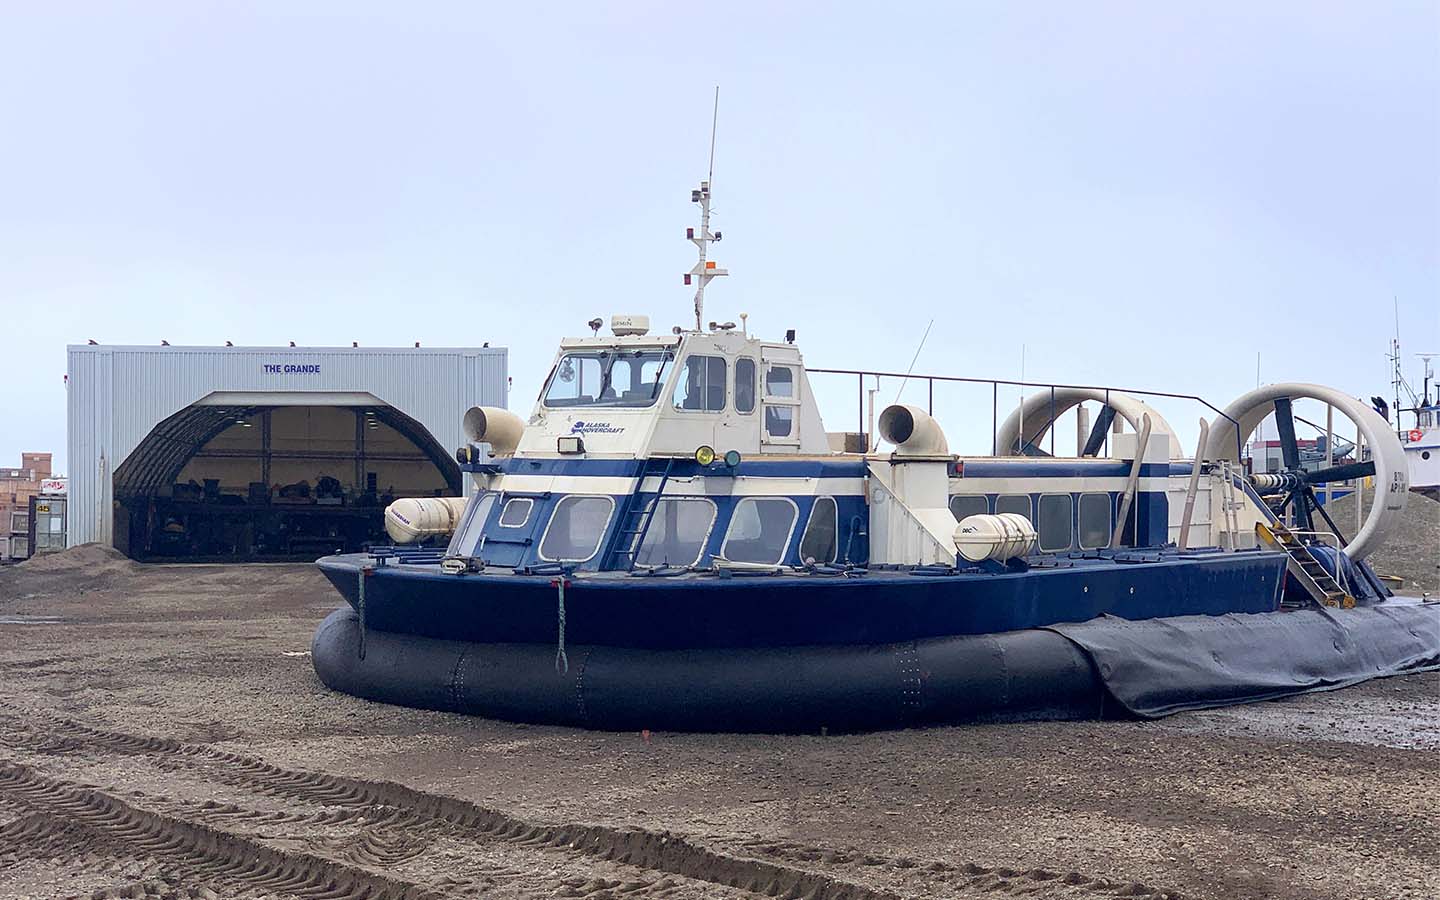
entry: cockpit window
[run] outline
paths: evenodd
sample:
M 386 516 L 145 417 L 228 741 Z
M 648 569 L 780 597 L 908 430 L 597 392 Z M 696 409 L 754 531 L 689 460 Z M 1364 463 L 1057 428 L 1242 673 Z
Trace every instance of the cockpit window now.
M 551 408 L 574 407 L 598 407 L 641 408 L 653 405 L 661 392 L 674 355 L 672 351 L 659 348 L 640 349 L 599 348 L 565 354 L 553 372 L 544 394 L 544 405 Z
M 749 413 L 753 411 L 755 405 L 756 389 L 756 365 L 753 359 L 741 357 L 735 360 L 735 376 L 734 403 L 736 411 L 742 413 Z
M 723 411 L 726 404 L 726 360 L 722 357 L 693 355 L 685 360 L 674 396 L 674 407 L 681 410 Z

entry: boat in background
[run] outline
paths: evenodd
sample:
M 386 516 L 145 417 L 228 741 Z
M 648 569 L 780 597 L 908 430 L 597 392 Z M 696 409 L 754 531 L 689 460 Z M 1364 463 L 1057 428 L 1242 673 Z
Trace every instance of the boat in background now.
M 1418 395 L 1409 387 L 1400 370 L 1398 338 L 1393 347 L 1393 358 L 1395 362 L 1396 426 L 1408 462 L 1411 489 L 1440 502 L 1440 384 L 1434 384 L 1432 361 L 1438 354 L 1419 354 L 1423 367 L 1422 388 Z M 1412 413 L 1414 420 L 1411 428 L 1406 428 L 1400 416 L 1401 411 Z M 1408 394 L 1412 405 L 1407 409 L 1398 405 L 1402 389 Z M 1435 389 L 1432 397 L 1432 385 Z

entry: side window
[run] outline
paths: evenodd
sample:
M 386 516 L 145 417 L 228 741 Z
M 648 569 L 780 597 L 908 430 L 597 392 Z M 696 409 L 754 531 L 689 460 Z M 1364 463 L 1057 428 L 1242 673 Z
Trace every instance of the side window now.
M 1021 514 L 1033 522 L 1034 518 L 1031 506 L 1031 500 L 1028 495 L 1021 494 L 1017 495 L 1001 495 L 997 497 L 995 509 L 996 514 L 1009 512 Z
M 789 437 L 793 430 L 794 411 L 793 407 L 784 406 L 780 407 L 767 406 L 765 413 L 765 428 L 768 434 L 774 437 Z
M 779 565 L 784 558 L 798 513 L 796 505 L 788 499 L 745 497 L 737 503 L 728 528 L 721 554 L 727 561 Z
M 1079 496 L 1078 517 L 1079 546 L 1083 549 L 1099 549 L 1109 546 L 1112 528 L 1111 515 L 1111 496 L 1107 493 L 1087 493 Z
M 475 556 L 479 546 L 485 523 L 495 502 L 496 494 L 492 492 L 487 492 L 471 500 L 460 526 L 455 532 L 447 549 L 447 556 L 471 557 Z
M 989 510 L 987 498 L 983 495 L 954 495 L 949 502 L 949 507 L 956 520 L 960 521 L 972 515 L 980 515 L 987 514 Z
M 529 498 L 510 498 L 502 509 L 498 524 L 503 527 L 516 528 L 523 526 L 528 520 L 534 504 L 533 500 Z
M 691 356 L 684 362 L 674 394 L 674 405 L 676 409 L 695 411 L 720 411 L 725 408 L 726 396 L 726 360 L 720 357 L 704 356 Z
M 699 562 L 716 516 L 716 505 L 708 499 L 666 498 L 658 502 L 635 561 L 638 566 L 690 566 Z
M 1073 500 L 1070 494 L 1050 494 L 1039 497 L 1038 522 L 1038 544 L 1042 551 L 1062 551 L 1070 549 L 1072 537 L 1072 522 Z
M 794 372 L 790 367 L 778 365 L 770 365 L 766 367 L 764 390 L 766 398 L 782 402 L 773 405 L 767 404 L 765 408 L 765 430 L 769 436 L 777 438 L 789 438 L 794 430 L 795 408 L 792 404 L 796 394 Z
M 772 365 L 767 368 L 765 389 L 767 397 L 782 399 L 794 399 L 794 377 L 793 372 L 788 366 Z
M 596 554 L 612 513 L 614 502 L 611 497 L 581 496 L 572 495 L 561 499 L 555 509 L 540 545 L 539 554 L 541 558 L 551 561 L 584 562 Z
M 735 376 L 734 403 L 736 411 L 740 413 L 749 413 L 753 411 L 755 406 L 756 376 L 756 365 L 753 359 L 742 357 L 735 361 Z
M 837 553 L 837 537 L 838 525 L 837 506 L 833 497 L 817 497 L 812 507 L 810 516 L 800 543 L 799 555 L 802 563 L 812 563 L 827 564 L 834 561 Z

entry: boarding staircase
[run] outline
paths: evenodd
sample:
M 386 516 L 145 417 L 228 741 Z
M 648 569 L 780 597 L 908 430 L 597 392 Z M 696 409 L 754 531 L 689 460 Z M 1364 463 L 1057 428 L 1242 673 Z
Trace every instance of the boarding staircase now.
M 1303 588 L 1314 603 L 1321 606 L 1351 608 L 1355 606 L 1355 598 L 1345 590 L 1311 552 L 1308 545 L 1303 542 L 1282 522 L 1278 520 L 1269 524 L 1257 523 L 1256 530 L 1264 542 L 1284 550 L 1289 558 L 1287 562 L 1287 571 Z M 1282 601 L 1282 606 L 1298 607 L 1305 604 Z
M 625 501 L 625 505 L 610 549 L 607 568 L 626 571 L 633 570 L 638 554 L 676 462 L 675 458 L 647 459 L 639 474 L 636 489 Z M 646 477 L 660 475 L 658 487 L 652 495 L 641 494 Z

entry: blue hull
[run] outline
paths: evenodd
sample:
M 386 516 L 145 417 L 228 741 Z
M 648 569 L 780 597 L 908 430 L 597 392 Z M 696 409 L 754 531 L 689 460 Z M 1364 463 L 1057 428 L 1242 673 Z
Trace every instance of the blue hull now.
M 1236 553 L 1166 553 L 1131 562 L 1107 558 L 1061 559 L 1060 565 L 1021 572 L 943 574 L 879 570 L 852 577 L 811 574 L 720 577 L 697 573 L 657 578 L 608 573 L 573 575 L 565 590 L 565 640 L 569 643 L 652 649 L 777 647 L 811 645 L 872 645 L 950 636 L 998 633 L 1091 619 L 1106 614 L 1128 619 L 1277 611 L 1284 584 L 1286 557 L 1277 552 Z M 325 557 L 317 564 L 370 628 L 455 641 L 498 643 L 554 643 L 558 636 L 558 590 L 553 576 L 505 573 L 449 575 L 434 565 L 376 565 L 372 556 Z

